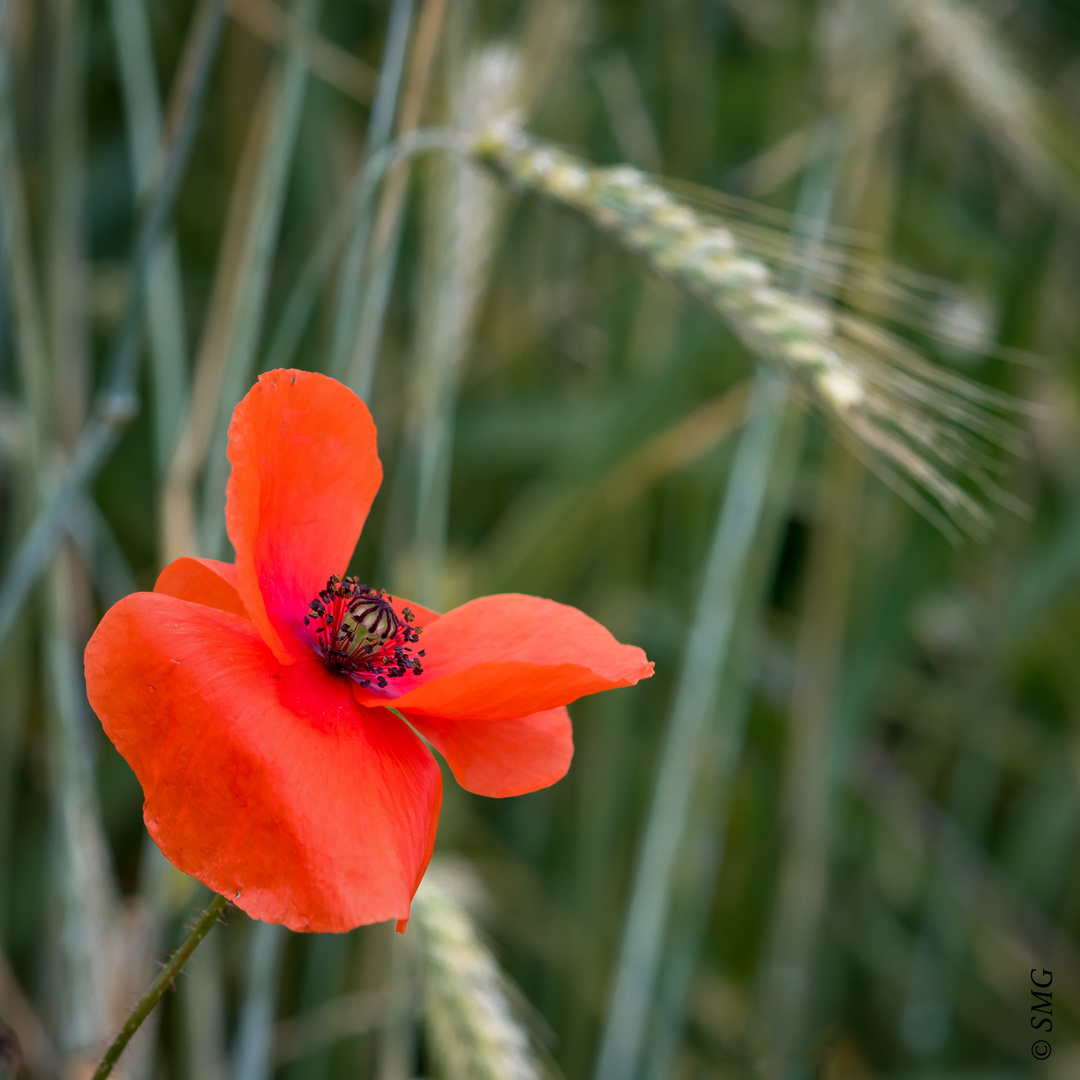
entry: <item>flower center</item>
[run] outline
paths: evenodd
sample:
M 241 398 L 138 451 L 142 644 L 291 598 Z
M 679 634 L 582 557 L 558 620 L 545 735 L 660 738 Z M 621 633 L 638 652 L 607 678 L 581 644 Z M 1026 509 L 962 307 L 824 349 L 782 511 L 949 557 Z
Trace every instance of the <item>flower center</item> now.
M 411 646 L 418 642 L 421 628 L 412 626 L 415 616 L 407 606 L 399 614 L 392 605 L 392 599 L 384 590 L 367 586 L 352 577 L 340 578 L 334 574 L 312 602 L 303 623 L 310 628 L 322 653 L 331 668 L 354 675 L 362 688 L 374 683 L 381 688 L 388 686 L 388 679 L 400 677 L 407 673 L 422 674 L 420 659 L 426 652 L 420 649 L 414 657 Z

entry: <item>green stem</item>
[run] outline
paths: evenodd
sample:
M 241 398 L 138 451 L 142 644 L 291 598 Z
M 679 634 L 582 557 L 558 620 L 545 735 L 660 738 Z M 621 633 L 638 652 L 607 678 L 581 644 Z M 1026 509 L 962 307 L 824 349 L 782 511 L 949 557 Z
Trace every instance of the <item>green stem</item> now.
M 226 908 L 228 902 L 224 896 L 216 895 L 202 916 L 173 955 L 129 1016 L 123 1027 L 107 1051 L 91 1080 L 106 1080 L 133 1036 L 173 982 L 176 976 Z

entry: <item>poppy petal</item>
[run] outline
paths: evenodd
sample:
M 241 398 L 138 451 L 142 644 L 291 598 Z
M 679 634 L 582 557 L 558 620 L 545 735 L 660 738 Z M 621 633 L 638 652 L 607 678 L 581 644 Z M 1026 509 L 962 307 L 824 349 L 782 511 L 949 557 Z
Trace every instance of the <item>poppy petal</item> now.
M 228 455 L 232 468 L 227 494 L 226 517 L 229 537 L 235 549 L 239 593 L 250 616 L 277 658 L 285 663 L 312 659 L 313 643 L 302 622 L 308 607 L 332 574 L 343 575 L 382 477 L 373 422 L 364 401 L 337 381 L 318 374 L 284 369 L 265 373 L 237 407 L 230 426 Z
M 215 608 L 248 618 L 247 612 L 237 590 L 237 572 L 233 564 L 207 559 L 183 557 L 175 560 L 160 573 L 154 587 L 154 592 Z
M 373 688 L 356 693 L 364 704 L 389 704 L 410 714 L 474 721 L 511 720 L 563 706 L 586 694 L 633 684 L 651 675 L 654 668 L 640 648 L 619 643 L 606 628 L 573 607 L 530 596 L 507 594 L 479 598 L 451 611 L 424 627 L 419 646 L 424 650 L 423 675 L 395 678 L 384 693 Z
M 159 594 L 138 593 L 121 600 L 105 616 L 86 649 L 87 693 L 109 736 L 138 776 L 145 794 L 144 818 L 149 832 L 170 862 L 223 894 L 254 917 L 302 931 L 344 931 L 364 923 L 408 917 L 411 898 L 430 859 L 441 795 L 441 770 L 419 738 L 389 710 L 361 708 L 352 697 L 349 682 L 315 662 L 280 665 L 249 620 Z
M 468 791 L 485 796 L 504 797 L 525 794 L 553 784 L 567 773 L 573 753 L 572 728 L 565 706 L 513 720 L 470 721 L 450 720 L 406 712 L 405 717 L 445 758 L 459 784 Z

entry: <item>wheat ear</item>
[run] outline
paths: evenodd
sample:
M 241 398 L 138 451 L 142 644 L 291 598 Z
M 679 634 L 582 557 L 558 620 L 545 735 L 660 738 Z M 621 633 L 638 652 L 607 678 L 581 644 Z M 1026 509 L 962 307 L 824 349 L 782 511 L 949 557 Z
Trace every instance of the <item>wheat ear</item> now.
M 509 985 L 491 951 L 483 943 L 461 897 L 474 885 L 458 868 L 431 868 L 414 899 L 411 915 L 422 948 L 424 1021 L 429 1048 L 446 1080 L 540 1080 L 542 1072 L 533 1053 L 528 1033 L 515 1016 L 508 997 Z
M 962 485 L 969 482 L 994 501 L 1009 502 L 991 476 L 997 467 L 990 447 L 1019 445 L 1017 434 L 997 413 L 1010 407 L 1008 401 L 939 368 L 870 323 L 851 316 L 838 317 L 827 305 L 782 286 L 767 264 L 745 250 L 719 218 L 698 213 L 645 174 L 631 167 L 595 168 L 560 148 L 533 139 L 508 123 L 493 127 L 473 143 L 472 153 L 525 188 L 579 212 L 610 234 L 659 274 L 715 311 L 751 351 L 789 376 L 808 400 L 869 452 L 868 462 L 949 536 L 986 534 L 992 520 L 985 506 Z

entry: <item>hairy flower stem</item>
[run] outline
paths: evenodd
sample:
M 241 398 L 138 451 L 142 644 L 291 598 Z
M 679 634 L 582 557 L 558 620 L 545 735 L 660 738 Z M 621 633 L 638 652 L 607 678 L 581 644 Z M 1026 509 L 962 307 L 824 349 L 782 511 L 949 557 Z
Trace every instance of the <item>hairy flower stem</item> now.
M 180 946 L 175 952 L 128 1017 L 123 1027 L 107 1051 L 93 1076 L 92 1080 L 105 1080 L 110 1074 L 129 1042 L 158 1003 L 181 969 L 224 911 L 228 902 L 224 896 L 215 895 L 208 907 Z

